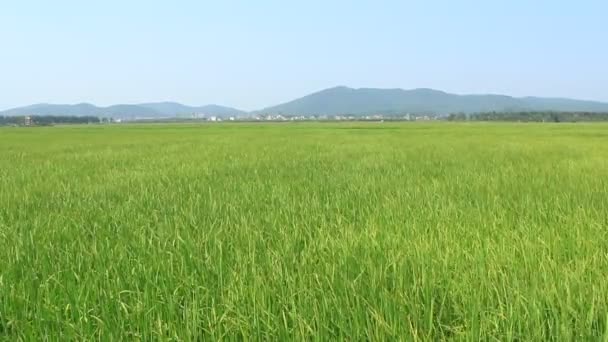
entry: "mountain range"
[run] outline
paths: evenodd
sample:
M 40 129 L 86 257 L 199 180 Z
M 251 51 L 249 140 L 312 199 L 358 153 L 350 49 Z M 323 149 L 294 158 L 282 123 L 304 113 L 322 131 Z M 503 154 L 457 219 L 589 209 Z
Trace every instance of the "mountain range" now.
M 159 102 L 157 103 L 146 103 L 134 105 L 127 105 L 123 104 L 104 107 L 98 107 L 94 105 L 86 103 L 71 105 L 45 104 L 39 104 L 11 109 L 0 112 L 0 116 L 48 115 L 59 116 L 91 116 L 106 117 L 129 118 L 161 118 L 181 116 L 190 116 L 194 114 L 225 117 L 230 116 L 240 116 L 247 113 L 233 108 L 215 105 L 209 105 L 196 107 L 188 106 L 173 102 Z
M 362 88 L 356 89 L 343 86 L 339 86 L 311 94 L 295 100 L 253 112 L 246 112 L 233 108 L 214 105 L 194 107 L 171 102 L 146 103 L 134 105 L 117 105 L 106 107 L 98 107 L 91 104 L 62 105 L 40 104 L 12 109 L 0 112 L 0 116 L 39 115 L 93 116 L 131 118 L 152 118 L 201 115 L 225 117 L 230 116 L 244 116 L 262 114 L 305 115 L 364 115 L 375 114 L 392 115 L 409 113 L 414 114 L 443 115 L 454 113 L 503 112 L 526 111 L 561 111 L 608 112 L 608 103 L 561 98 L 515 97 L 500 95 L 458 95 L 431 89 L 415 89 L 411 90 Z
M 259 112 L 274 114 L 282 113 L 296 115 L 304 115 L 310 113 L 322 115 L 348 114 L 355 115 L 378 114 L 401 114 L 405 113 L 443 115 L 453 113 L 505 112 L 522 111 L 573 111 L 608 112 L 608 103 L 557 98 L 545 98 L 529 97 L 519 98 L 501 95 L 457 95 L 431 89 L 415 89 L 411 90 L 395 89 L 381 89 L 367 88 L 355 89 L 341 86 L 328 89 L 282 104 L 264 109 Z

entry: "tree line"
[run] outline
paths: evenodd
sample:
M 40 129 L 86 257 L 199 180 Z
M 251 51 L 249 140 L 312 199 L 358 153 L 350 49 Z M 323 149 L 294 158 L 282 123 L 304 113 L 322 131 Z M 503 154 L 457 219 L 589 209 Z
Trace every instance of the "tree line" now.
M 31 125 L 45 126 L 57 124 L 91 124 L 96 123 L 111 122 L 113 119 L 105 118 L 100 118 L 93 116 L 29 116 Z M 19 125 L 19 126 L 28 124 L 27 116 L 0 116 L 0 125 Z
M 499 121 L 522 122 L 595 122 L 608 121 L 608 113 L 590 112 L 565 112 L 543 111 L 537 112 L 489 112 L 470 114 L 461 113 L 451 114 L 446 119 L 450 121 Z

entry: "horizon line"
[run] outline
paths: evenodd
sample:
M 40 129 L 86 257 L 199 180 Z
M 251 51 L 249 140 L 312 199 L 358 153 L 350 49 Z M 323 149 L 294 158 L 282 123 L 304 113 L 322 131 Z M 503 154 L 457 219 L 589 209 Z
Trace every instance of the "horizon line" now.
M 325 91 L 340 88 L 345 88 L 353 90 L 397 90 L 406 91 L 426 90 L 440 92 L 448 95 L 465 96 L 503 96 L 518 99 L 534 98 L 556 100 L 570 100 L 592 102 L 604 104 L 608 104 L 608 100 L 600 100 L 596 99 L 561 96 L 541 96 L 535 95 L 517 96 L 500 93 L 488 92 L 479 92 L 465 93 L 444 91 L 436 88 L 422 87 L 410 88 L 388 87 L 384 88 L 378 87 L 355 87 L 343 85 L 337 85 L 319 90 L 272 105 L 266 105 L 261 108 L 249 110 L 230 105 L 218 104 L 217 102 L 198 105 L 194 105 L 188 104 L 174 100 L 169 100 L 134 102 L 122 102 L 105 105 L 96 104 L 95 101 L 89 101 L 69 103 L 63 102 L 36 102 L 28 104 L 9 107 L 10 108 L 0 108 L 0 112 L 27 107 L 42 105 L 62 106 L 91 105 L 98 108 L 106 108 L 119 105 L 138 106 L 149 104 L 161 104 L 165 103 L 176 104 L 191 107 L 195 107 L 218 106 L 237 110 L 249 113 L 263 110 L 275 106 L 283 104 L 312 95 Z

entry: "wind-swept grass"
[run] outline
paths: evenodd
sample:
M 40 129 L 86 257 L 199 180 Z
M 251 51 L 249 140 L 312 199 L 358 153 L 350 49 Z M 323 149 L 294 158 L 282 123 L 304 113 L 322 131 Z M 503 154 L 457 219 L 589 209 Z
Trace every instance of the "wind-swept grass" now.
M 0 338 L 7 340 L 141 339 L 194 340 L 236 339 L 259 340 L 440 340 L 608 340 L 608 126 L 599 124 L 366 124 L 267 124 L 99 126 L 0 129 Z

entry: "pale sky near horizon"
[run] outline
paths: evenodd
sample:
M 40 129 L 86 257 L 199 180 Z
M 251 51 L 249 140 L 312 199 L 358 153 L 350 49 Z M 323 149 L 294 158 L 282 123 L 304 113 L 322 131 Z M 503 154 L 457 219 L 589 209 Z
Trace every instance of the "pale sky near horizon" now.
M 111 0 L 97 1 L 65 0 L 7 0 L 0 8 L 0 110 L 36 103 L 74 103 L 87 102 L 99 105 L 164 101 L 175 101 L 191 105 L 218 104 L 251 110 L 273 105 L 333 86 L 392 88 L 433 88 L 456 93 L 493 93 L 517 96 L 546 96 L 608 101 L 608 1 L 596 0 L 567 1 L 563 0 L 457 1 L 444 0 L 394 1 L 320 0 L 294 1 L 194 1 Z

